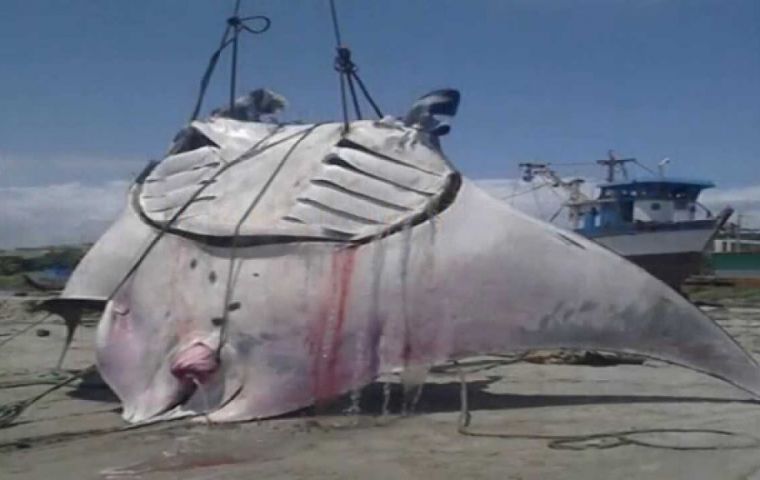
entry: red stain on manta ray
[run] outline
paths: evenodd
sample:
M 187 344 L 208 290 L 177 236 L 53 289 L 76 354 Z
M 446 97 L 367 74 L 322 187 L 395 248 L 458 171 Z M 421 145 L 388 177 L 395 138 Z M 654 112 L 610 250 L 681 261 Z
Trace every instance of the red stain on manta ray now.
M 316 401 L 327 399 L 339 393 L 340 389 L 340 351 L 343 339 L 343 331 L 355 262 L 356 248 L 348 248 L 338 251 L 333 255 L 330 278 L 327 284 L 328 291 L 325 301 L 320 308 L 316 321 L 312 323 L 309 334 L 310 351 L 312 358 L 312 371 L 313 393 Z

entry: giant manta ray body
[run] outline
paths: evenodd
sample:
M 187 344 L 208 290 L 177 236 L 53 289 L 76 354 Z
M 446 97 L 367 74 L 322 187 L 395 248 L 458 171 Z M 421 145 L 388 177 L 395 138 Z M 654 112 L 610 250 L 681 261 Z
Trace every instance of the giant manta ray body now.
M 760 392 L 760 371 L 754 360 L 719 326 L 678 293 L 634 265 L 587 239 L 525 216 L 492 197 L 461 176 L 440 151 L 438 135 L 447 131 L 430 118 L 456 108 L 459 94 L 449 91 L 422 98 L 405 120 L 356 121 L 350 124 L 280 125 L 216 117 L 194 122 L 178 136 L 168 156 L 136 179 L 122 215 L 80 262 L 62 296 L 63 301 L 107 301 L 97 332 L 97 364 L 102 376 L 123 403 L 127 422 L 203 413 L 215 421 L 247 420 L 283 414 L 360 387 L 391 370 L 433 365 L 473 355 L 558 347 L 628 352 L 656 358 L 716 376 L 756 395 Z

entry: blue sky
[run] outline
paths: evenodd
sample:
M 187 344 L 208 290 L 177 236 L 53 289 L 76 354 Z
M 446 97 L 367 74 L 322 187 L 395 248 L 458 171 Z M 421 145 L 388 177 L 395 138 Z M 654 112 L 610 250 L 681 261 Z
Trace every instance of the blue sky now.
M 462 90 L 462 104 L 451 135 L 444 142 L 445 151 L 464 173 L 475 178 L 517 177 L 520 161 L 583 162 L 603 157 L 609 148 L 652 165 L 665 156 L 671 157 L 670 173 L 712 179 L 722 188 L 743 188 L 760 184 L 760 2 L 756 0 L 395 0 L 383 1 L 337 0 L 345 41 L 352 47 L 361 75 L 386 113 L 402 114 L 418 95 L 446 85 Z M 106 182 L 132 179 L 148 159 L 159 157 L 190 113 L 203 69 L 220 36 L 233 0 L 28 1 L 4 0 L 0 4 L 0 177 L 0 188 L 22 188 L 75 182 L 100 188 Z M 269 15 L 273 22 L 270 32 L 246 40 L 241 49 L 240 87 L 268 86 L 285 95 L 291 103 L 287 118 L 338 119 L 339 109 L 336 73 L 332 69 L 334 47 L 327 1 L 243 0 L 243 13 Z M 227 63 L 222 61 L 208 99 L 208 108 L 226 101 Z M 594 168 L 575 168 L 566 173 L 598 174 Z
M 447 141 L 447 152 L 466 174 L 476 177 L 516 176 L 516 162 L 531 159 L 572 162 L 599 159 L 609 147 L 652 163 L 669 155 L 673 172 L 712 178 L 725 187 L 760 180 L 760 2 L 753 0 L 650 0 L 382 1 L 337 0 L 346 41 L 352 47 L 362 75 L 386 111 L 402 113 L 415 97 L 437 86 L 453 86 L 463 91 L 463 103 L 452 135 Z M 0 59 L 4 66 L 0 81 L 3 114 L 0 119 L 0 150 L 4 156 L 23 159 L 33 165 L 14 168 L 17 178 L 1 175 L 1 185 L 28 185 L 60 180 L 98 181 L 131 173 L 128 164 L 159 155 L 190 112 L 201 72 L 217 41 L 232 1 L 36 1 L 4 0 L 0 6 Z M 336 77 L 332 69 L 333 43 L 326 1 L 247 1 L 243 11 L 270 15 L 274 24 L 269 32 L 243 44 L 241 86 L 267 85 L 285 94 L 292 104 L 291 116 L 325 119 L 338 116 Z M 213 103 L 223 102 L 226 70 L 220 69 L 217 87 L 209 96 Z M 76 168 L 78 157 L 104 162 L 90 173 Z M 58 165 L 69 159 L 73 168 Z

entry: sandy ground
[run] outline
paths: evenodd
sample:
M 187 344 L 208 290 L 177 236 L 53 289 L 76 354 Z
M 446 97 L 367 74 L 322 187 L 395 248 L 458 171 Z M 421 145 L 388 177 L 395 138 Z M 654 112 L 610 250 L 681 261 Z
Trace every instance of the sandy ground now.
M 345 478 L 380 479 L 477 478 L 492 479 L 760 479 L 760 416 L 760 404 L 749 400 L 745 394 L 710 377 L 655 362 L 642 364 L 601 367 L 519 363 L 485 370 L 468 376 L 472 414 L 471 436 L 458 433 L 459 387 L 456 376 L 442 371 L 429 376 L 414 416 L 399 416 L 401 392 L 397 384 L 391 390 L 390 414 L 382 415 L 383 389 L 379 383 L 362 391 L 360 415 L 342 413 L 348 401 L 324 409 L 319 415 L 305 414 L 265 422 L 228 425 L 170 423 L 123 431 L 116 398 L 93 377 L 54 392 L 29 408 L 13 426 L 0 430 L 0 479 L 107 479 L 130 478 L 158 479 Z M 46 322 L 47 336 L 38 336 L 36 328 L 0 347 L 0 404 L 31 397 L 62 377 L 51 371 L 61 347 L 64 331 L 61 322 Z M 709 310 L 744 346 L 760 355 L 760 304 Z M 37 314 L 26 313 L 21 299 L 0 299 L 0 342 L 35 320 Z M 92 363 L 93 324 L 81 328 L 64 366 L 68 369 L 81 369 Z M 634 429 L 664 429 L 668 432 L 603 437 L 562 442 L 524 436 L 539 435 L 567 436 Z

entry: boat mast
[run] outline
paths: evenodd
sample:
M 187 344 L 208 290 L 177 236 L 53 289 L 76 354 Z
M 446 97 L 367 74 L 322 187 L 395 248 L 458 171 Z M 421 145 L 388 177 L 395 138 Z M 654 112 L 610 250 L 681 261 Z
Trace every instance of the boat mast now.
M 609 149 L 608 154 L 608 159 L 598 160 L 595 162 L 598 164 L 607 167 L 607 173 L 606 180 L 609 184 L 615 181 L 615 170 L 619 167 L 624 180 L 628 180 L 628 173 L 625 164 L 632 162 L 636 162 L 636 158 L 626 158 L 620 159 L 616 158 L 613 151 Z

